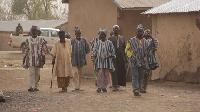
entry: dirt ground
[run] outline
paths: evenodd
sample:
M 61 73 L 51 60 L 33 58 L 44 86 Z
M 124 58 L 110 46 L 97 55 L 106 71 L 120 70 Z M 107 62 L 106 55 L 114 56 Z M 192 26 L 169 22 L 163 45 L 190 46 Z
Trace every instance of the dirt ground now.
M 83 79 L 83 84 L 82 89 L 85 91 L 73 92 L 72 91 L 73 88 L 70 86 L 67 93 L 60 93 L 56 83 L 56 79 L 54 76 L 53 82 L 53 86 L 52 90 L 50 89 L 51 71 L 50 59 L 42 70 L 41 68 L 41 79 L 39 83 L 39 90 L 41 91 L 31 93 L 27 91 L 28 87 L 28 75 L 29 71 L 20 67 L 21 63 L 21 60 L 6 60 L 0 59 L 0 90 L 3 91 L 6 98 L 6 102 L 0 104 L 0 112 L 200 112 L 200 85 L 177 82 L 153 82 L 149 84 L 147 92 L 140 97 L 135 97 L 132 92 L 131 82 L 127 82 L 127 87 L 121 87 L 119 92 L 112 92 L 109 88 L 107 93 L 96 93 L 96 88 L 92 76 L 87 76 L 87 74 L 84 74 Z

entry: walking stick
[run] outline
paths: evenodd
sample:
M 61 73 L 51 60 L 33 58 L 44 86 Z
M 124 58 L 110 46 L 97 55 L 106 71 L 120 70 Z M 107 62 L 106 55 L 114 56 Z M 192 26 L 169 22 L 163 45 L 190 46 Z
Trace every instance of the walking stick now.
M 53 71 L 55 62 L 55 58 L 53 58 L 52 61 L 52 73 L 51 82 L 50 86 L 51 84 L 50 89 L 52 89 L 52 85 L 53 81 L 52 83 L 53 77 Z

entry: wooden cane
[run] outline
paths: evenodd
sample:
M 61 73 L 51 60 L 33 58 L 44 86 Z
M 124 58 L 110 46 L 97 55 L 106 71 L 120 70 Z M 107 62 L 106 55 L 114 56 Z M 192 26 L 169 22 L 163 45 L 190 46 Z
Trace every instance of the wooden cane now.
M 53 74 L 54 64 L 52 66 L 52 73 L 51 82 L 50 86 L 51 84 L 50 89 L 52 89 L 52 85 L 53 81 L 52 83 L 53 78 Z

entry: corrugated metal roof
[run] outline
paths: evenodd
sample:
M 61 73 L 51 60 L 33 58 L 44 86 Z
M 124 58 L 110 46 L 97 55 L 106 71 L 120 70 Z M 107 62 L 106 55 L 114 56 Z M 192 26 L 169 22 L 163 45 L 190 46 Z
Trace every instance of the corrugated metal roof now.
M 154 14 L 169 13 L 173 13 L 188 12 L 193 12 L 200 11 L 200 0 L 173 0 L 164 4 L 149 10 L 143 13 L 144 14 Z
M 170 1 L 171 0 L 112 0 L 119 8 L 123 10 L 124 9 L 132 9 L 132 10 L 136 9 L 136 10 L 140 8 L 149 8 L 147 9 L 154 7 L 155 7 Z
M 30 31 L 31 26 L 34 25 L 35 25 L 41 28 L 54 28 L 66 23 L 67 23 L 67 20 L 16 20 L 12 21 L 0 21 L 0 31 L 15 31 L 15 30 L 19 22 L 23 28 L 24 32 L 26 32 Z

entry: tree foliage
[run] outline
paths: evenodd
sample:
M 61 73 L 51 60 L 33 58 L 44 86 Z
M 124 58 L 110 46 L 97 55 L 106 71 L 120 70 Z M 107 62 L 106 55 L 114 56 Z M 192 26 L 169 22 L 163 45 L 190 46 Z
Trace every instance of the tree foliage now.
M 0 21 L 17 20 L 16 19 L 24 18 L 23 17 L 23 15 L 21 15 L 17 16 L 11 12 L 11 9 L 12 5 L 10 0 L 0 0 Z
M 68 17 L 68 4 L 62 4 L 61 0 L 0 0 L 0 21 L 16 20 L 23 19 L 35 20 L 40 19 L 49 19 L 47 20 L 54 19 L 67 19 Z
M 14 14 L 19 15 L 25 13 L 23 11 L 25 7 L 26 0 L 13 0 L 11 9 L 13 13 Z
M 60 19 L 58 18 L 54 15 L 51 13 L 53 12 L 52 9 L 53 5 L 52 2 L 57 0 L 13 0 L 12 3 L 12 12 L 17 15 L 26 15 L 26 16 L 29 20 L 46 19 Z

